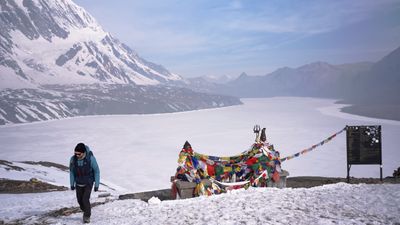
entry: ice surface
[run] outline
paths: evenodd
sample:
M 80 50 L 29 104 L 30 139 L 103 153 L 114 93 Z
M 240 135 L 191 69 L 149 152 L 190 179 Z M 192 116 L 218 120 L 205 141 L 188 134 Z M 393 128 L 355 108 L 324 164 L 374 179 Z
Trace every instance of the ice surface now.
M 338 105 L 334 105 L 334 100 L 328 100 L 309 98 L 298 98 L 281 97 L 261 99 L 243 99 L 244 105 L 215 109 L 167 114 L 141 115 L 91 116 L 20 125 L 7 125 L 0 127 L 0 159 L 15 161 L 31 160 L 36 161 L 51 161 L 67 165 L 76 143 L 83 142 L 90 146 L 98 161 L 101 171 L 101 177 L 116 185 L 126 188 L 130 192 L 135 192 L 168 188 L 170 184 L 170 176 L 174 175 L 177 164 L 177 158 L 184 142 L 188 140 L 196 152 L 212 155 L 223 156 L 235 155 L 249 148 L 254 141 L 253 126 L 259 124 L 266 128 L 268 141 L 280 152 L 283 157 L 297 152 L 316 144 L 341 129 L 346 125 L 382 125 L 383 175 L 388 177 L 399 165 L 400 153 L 397 149 L 400 132 L 400 122 L 353 116 L 339 112 Z M 283 162 L 282 168 L 289 171 L 290 176 L 346 176 L 346 134 L 342 134 L 330 142 L 298 158 Z M 366 166 L 362 165 L 351 167 L 351 175 L 358 177 L 379 177 L 379 165 Z M 327 107 L 336 107 L 336 111 L 330 110 L 329 114 L 322 110 Z

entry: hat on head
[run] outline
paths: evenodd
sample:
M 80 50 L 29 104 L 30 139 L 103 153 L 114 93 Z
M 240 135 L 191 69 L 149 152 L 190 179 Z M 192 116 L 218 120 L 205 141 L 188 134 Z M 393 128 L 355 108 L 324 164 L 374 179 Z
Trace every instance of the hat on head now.
M 75 152 L 79 152 L 83 153 L 86 152 L 86 148 L 84 143 L 79 143 L 75 148 Z

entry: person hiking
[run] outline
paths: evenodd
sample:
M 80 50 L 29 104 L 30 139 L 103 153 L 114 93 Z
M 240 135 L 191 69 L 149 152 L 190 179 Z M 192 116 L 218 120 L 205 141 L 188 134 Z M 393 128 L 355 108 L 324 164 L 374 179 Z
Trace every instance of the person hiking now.
M 91 212 L 90 197 L 92 189 L 94 182 L 94 191 L 97 192 L 99 188 L 100 180 L 100 171 L 96 159 L 91 150 L 84 143 L 80 143 L 75 146 L 74 152 L 74 156 L 71 157 L 69 166 L 70 172 L 70 184 L 71 190 L 76 190 L 76 195 L 80 208 L 83 212 L 83 223 L 89 223 L 90 221 Z

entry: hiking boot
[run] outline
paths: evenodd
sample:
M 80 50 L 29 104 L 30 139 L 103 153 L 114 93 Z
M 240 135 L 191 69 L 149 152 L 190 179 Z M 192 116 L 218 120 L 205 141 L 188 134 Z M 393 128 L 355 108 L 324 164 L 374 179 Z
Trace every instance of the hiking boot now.
M 84 215 L 83 219 L 83 223 L 90 223 L 90 217 L 85 217 Z

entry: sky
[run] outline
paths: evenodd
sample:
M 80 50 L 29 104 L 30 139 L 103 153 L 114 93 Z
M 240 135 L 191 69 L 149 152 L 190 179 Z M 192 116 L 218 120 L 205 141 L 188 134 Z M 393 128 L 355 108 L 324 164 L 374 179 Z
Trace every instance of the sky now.
M 250 75 L 264 75 L 285 66 L 294 68 L 317 61 L 323 61 L 334 64 L 368 61 L 376 62 L 396 48 L 400 46 L 400 0 L 337 0 L 333 1 L 325 0 L 286 1 L 276 0 L 200 0 L 196 1 L 174 0 L 150 0 L 142 1 L 112 0 L 72 0 L 84 8 L 112 35 L 135 50 L 139 55 L 147 60 L 164 66 L 169 70 L 184 77 L 206 76 L 237 76 L 244 72 Z

